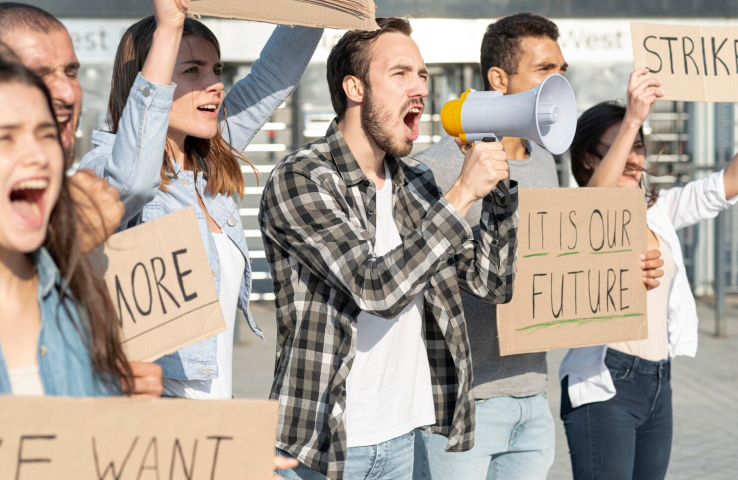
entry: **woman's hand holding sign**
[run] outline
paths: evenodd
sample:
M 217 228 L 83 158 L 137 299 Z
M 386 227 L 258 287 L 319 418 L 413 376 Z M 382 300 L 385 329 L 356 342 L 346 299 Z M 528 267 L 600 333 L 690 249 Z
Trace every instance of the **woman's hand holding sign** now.
M 131 396 L 150 398 L 157 398 L 161 396 L 163 392 L 162 368 L 158 364 L 146 362 L 131 361 L 129 364 L 134 377 L 134 384 L 132 389 L 127 389 L 124 383 L 124 393 Z
M 154 11 L 154 15 L 157 21 L 157 28 L 165 28 L 170 27 L 174 29 L 180 29 L 183 27 L 185 18 L 185 13 L 189 5 L 189 0 L 152 0 L 152 6 Z
M 624 124 L 638 128 L 644 123 L 650 112 L 650 109 L 658 98 L 664 97 L 665 92 L 660 90 L 661 82 L 654 78 L 640 78 L 649 73 L 648 68 L 643 68 L 632 71 L 629 81 L 627 92 L 627 106 Z
M 654 289 L 660 285 L 660 281 L 657 279 L 664 275 L 662 268 L 664 266 L 664 262 L 661 258 L 661 252 L 657 249 L 650 250 L 641 256 L 641 265 L 643 282 L 648 290 Z
M 152 0 L 157 27 L 148 56 L 141 72 L 143 77 L 153 83 L 166 86 L 171 84 L 176 61 L 182 37 L 186 9 L 189 5 L 189 0 Z

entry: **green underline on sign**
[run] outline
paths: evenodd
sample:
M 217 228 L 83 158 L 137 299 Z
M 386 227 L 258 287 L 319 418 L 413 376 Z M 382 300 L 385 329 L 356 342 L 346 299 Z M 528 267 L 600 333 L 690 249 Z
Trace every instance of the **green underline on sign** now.
M 536 257 L 541 256 L 546 256 L 550 253 L 537 253 L 533 254 L 526 255 L 522 258 Z
M 614 315 L 600 316 L 596 317 L 580 318 L 554 321 L 537 324 L 522 328 L 516 330 L 520 332 L 529 332 L 529 335 L 543 329 L 554 326 L 559 326 L 569 324 L 583 325 L 596 322 L 601 322 L 624 318 L 640 317 L 644 315 L 641 313 L 629 313 L 631 314 Z
M 594 255 L 611 254 L 615 253 L 632 252 L 632 249 L 627 249 L 623 250 L 610 251 L 598 252 L 589 252 Z
M 559 254 L 558 253 L 558 257 L 566 256 L 571 255 L 575 255 L 580 253 L 578 252 L 574 251 L 576 252 L 567 252 Z

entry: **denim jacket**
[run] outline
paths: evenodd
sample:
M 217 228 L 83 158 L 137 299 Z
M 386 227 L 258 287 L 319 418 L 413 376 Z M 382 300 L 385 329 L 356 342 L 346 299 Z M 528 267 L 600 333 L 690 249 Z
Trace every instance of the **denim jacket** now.
M 109 389 L 94 373 L 91 357 L 83 339 L 78 332 L 87 332 L 86 327 L 82 323 L 79 316 L 76 303 L 68 293 L 60 297 L 61 280 L 59 271 L 49 253 L 42 247 L 31 255 L 38 271 L 38 297 L 41 319 L 41 327 L 39 335 L 37 357 L 40 375 L 46 395 L 78 397 L 86 397 L 120 395 L 120 389 Z M 4 358 L 0 348 L 0 394 L 13 394 Z
M 163 86 L 148 81 L 139 74 L 132 88 L 116 135 L 99 131 L 94 132 L 92 139 L 95 148 L 82 159 L 80 168 L 90 168 L 119 190 L 126 210 L 120 230 L 132 223 L 148 222 L 188 206 L 193 206 L 218 293 L 220 289 L 220 265 L 216 246 L 206 221 L 205 213 L 199 206 L 195 190 L 199 193 L 209 214 L 222 230 L 238 247 L 246 259 L 246 266 L 239 291 L 239 306 L 256 336 L 263 337 L 248 308 L 251 285 L 251 269 L 246 241 L 237 205 L 232 197 L 206 193 L 207 174 L 182 171 L 180 165 L 173 161 L 177 176 L 171 176 L 167 192 L 160 190 L 160 174 L 171 105 L 176 85 Z M 235 150 L 242 152 L 271 115 L 287 98 L 297 85 L 322 35 L 322 29 L 280 26 L 276 28 L 248 76 L 238 82 L 225 97 L 221 115 L 227 110 L 228 120 L 221 119 L 222 134 Z M 157 360 L 165 377 L 184 380 L 204 380 L 217 378 L 217 337 L 214 336 Z

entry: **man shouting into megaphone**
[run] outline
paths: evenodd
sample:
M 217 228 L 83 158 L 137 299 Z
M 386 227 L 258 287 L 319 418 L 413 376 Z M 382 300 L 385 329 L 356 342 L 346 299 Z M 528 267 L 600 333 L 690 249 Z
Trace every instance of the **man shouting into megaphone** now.
M 276 448 L 301 462 L 295 470 L 279 472 L 285 479 L 364 478 L 367 472 L 382 472 L 382 478 L 411 480 L 413 472 L 415 428 L 428 427 L 445 438 L 444 448 L 458 453 L 472 448 L 474 440 L 474 402 L 471 393 L 471 360 L 459 289 L 496 304 L 511 300 L 517 237 L 517 184 L 509 182 L 510 204 L 496 200 L 498 182 L 508 182 L 507 158 L 500 144 L 479 144 L 466 153 L 460 173 L 442 197 L 429 168 L 415 160 L 402 158 L 411 152 L 427 92 L 428 73 L 406 19 L 378 19 L 379 31 L 348 31 L 334 47 L 328 59 L 328 82 L 336 117 L 324 136 L 292 153 L 274 168 L 264 190 L 259 219 L 275 288 L 279 336 L 272 397 L 281 403 Z M 478 220 L 481 242 L 474 242 L 472 227 L 463 217 L 477 200 L 483 200 Z

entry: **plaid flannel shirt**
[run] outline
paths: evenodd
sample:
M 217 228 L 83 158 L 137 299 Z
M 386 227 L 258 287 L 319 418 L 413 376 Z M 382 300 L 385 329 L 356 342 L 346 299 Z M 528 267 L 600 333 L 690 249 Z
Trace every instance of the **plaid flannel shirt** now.
M 474 410 L 472 366 L 459 288 L 494 303 L 504 303 L 512 298 L 517 238 L 517 184 L 511 184 L 512 205 L 504 210 L 495 204 L 492 193 L 484 201 L 477 241 L 469 224 L 450 203 L 443 198 L 428 167 L 410 158 L 386 157 L 392 174 L 394 217 L 403 243 L 384 256 L 374 255 L 376 187 L 363 173 L 334 121 L 323 138 L 313 141 L 285 158 L 274 168 L 266 184 L 258 216 L 270 267 L 276 299 L 278 332 L 275 371 L 270 397 L 279 401 L 279 420 L 276 446 L 331 479 L 342 479 L 347 450 L 344 424 L 346 381 L 356 353 L 356 320 L 361 310 L 389 320 L 401 312 L 421 291 L 424 296 L 424 336 L 429 360 L 437 422 L 431 430 L 448 437 L 447 451 L 466 451 L 474 444 Z

